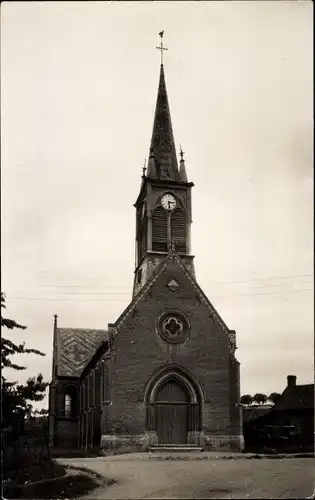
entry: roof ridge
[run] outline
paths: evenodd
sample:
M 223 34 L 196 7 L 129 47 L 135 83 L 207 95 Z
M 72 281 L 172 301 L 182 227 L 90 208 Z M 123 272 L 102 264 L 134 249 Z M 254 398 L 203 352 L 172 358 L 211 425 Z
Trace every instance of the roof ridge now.
M 127 318 L 139 300 L 143 298 L 148 289 L 160 275 L 165 265 L 171 258 L 175 258 L 200 295 L 202 300 L 208 307 L 211 313 L 212 319 L 220 325 L 229 336 L 232 352 L 234 352 L 236 348 L 235 343 L 235 333 L 233 339 L 232 336 L 235 330 L 230 330 L 206 295 L 198 284 L 196 280 L 182 261 L 179 255 L 174 248 L 171 248 L 165 258 L 160 264 L 156 271 L 139 291 L 137 295 L 133 299 L 116 321 L 115 323 L 108 325 L 117 328 L 125 318 Z
M 61 327 L 57 326 L 56 329 L 57 330 L 61 330 L 78 331 L 94 331 L 106 332 L 107 330 L 108 329 L 96 328 L 89 328 L 71 327 Z
M 197 290 L 202 297 L 204 301 L 208 306 L 213 314 L 220 324 L 228 333 L 233 332 L 226 324 L 220 315 L 212 304 L 207 296 L 200 286 L 195 278 L 191 273 L 189 270 L 182 261 L 177 253 L 178 252 L 174 252 L 176 256 L 178 261 L 186 273 L 193 284 L 197 289 Z

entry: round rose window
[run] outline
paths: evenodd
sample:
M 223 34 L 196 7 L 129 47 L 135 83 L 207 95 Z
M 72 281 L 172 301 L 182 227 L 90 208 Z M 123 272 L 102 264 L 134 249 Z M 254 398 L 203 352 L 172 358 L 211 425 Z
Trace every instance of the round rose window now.
M 156 323 L 156 328 L 158 333 L 165 342 L 172 343 L 179 343 L 184 342 L 187 338 L 189 334 L 190 330 L 190 325 L 187 317 L 181 311 L 175 310 L 162 312 L 158 317 Z

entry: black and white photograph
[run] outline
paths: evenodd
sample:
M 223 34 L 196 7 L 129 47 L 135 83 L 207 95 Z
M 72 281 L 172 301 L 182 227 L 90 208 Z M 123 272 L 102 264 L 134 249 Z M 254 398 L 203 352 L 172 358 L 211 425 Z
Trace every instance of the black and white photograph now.
M 314 362 L 313 37 L 313 4 L 310 0 L 134 1 L 6 1 L 1 4 L 1 342 L 2 500 L 21 498 L 66 500 L 119 499 L 177 499 L 314 498 Z

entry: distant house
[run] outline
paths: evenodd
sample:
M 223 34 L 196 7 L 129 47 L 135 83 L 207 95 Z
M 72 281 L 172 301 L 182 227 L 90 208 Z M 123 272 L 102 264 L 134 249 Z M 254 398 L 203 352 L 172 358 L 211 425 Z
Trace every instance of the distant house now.
M 287 386 L 277 401 L 272 409 L 272 419 L 274 425 L 289 426 L 293 426 L 297 429 L 299 446 L 314 446 L 314 384 L 296 385 L 296 376 L 290 375 L 287 378 Z
M 243 432 L 245 448 L 248 451 L 256 450 L 261 447 L 260 437 L 263 427 L 269 423 L 272 407 L 271 405 L 252 405 L 247 407 L 243 407 Z
M 246 449 L 257 449 L 266 446 L 278 449 L 288 448 L 289 449 L 314 449 L 314 384 L 296 385 L 296 376 L 290 375 L 287 378 L 287 385 L 283 392 L 273 406 L 262 405 L 258 406 L 243 407 L 243 431 Z

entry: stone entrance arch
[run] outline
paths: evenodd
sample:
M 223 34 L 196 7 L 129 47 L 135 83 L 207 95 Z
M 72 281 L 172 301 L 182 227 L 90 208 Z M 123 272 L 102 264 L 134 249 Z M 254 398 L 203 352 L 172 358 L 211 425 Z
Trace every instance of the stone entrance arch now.
M 145 393 L 146 415 L 146 427 L 148 432 L 156 434 L 158 444 L 198 444 L 202 425 L 203 394 L 200 385 L 193 375 L 180 366 L 173 365 L 165 367 L 154 374 L 147 386 Z

